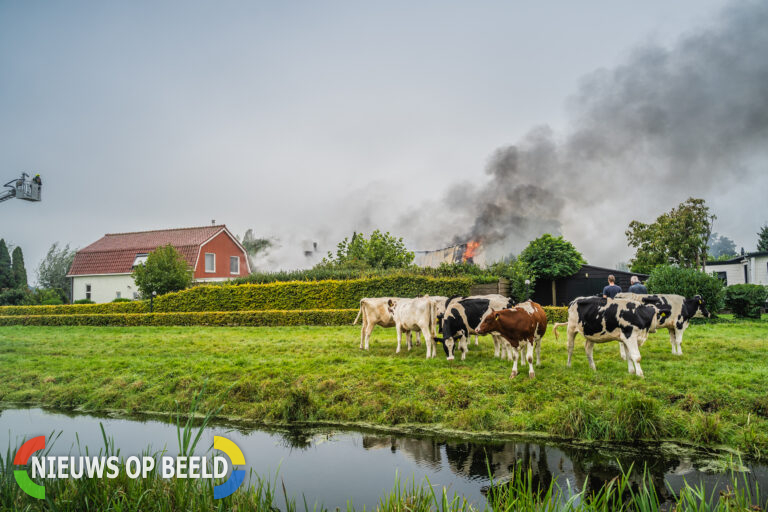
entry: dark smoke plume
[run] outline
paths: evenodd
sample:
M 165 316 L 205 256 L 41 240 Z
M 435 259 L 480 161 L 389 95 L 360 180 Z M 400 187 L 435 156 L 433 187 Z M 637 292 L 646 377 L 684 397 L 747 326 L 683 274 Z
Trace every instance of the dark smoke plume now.
M 477 239 L 499 254 L 519 251 L 534 237 L 544 232 L 561 232 L 590 257 L 613 263 L 628 253 L 622 234 L 631 218 L 651 219 L 690 196 L 708 197 L 730 186 L 766 186 L 766 157 L 768 153 L 768 7 L 768 2 L 738 2 L 722 12 L 713 26 L 682 37 L 670 48 L 651 46 L 637 48 L 622 66 L 590 73 L 569 103 L 569 131 L 559 138 L 547 127 L 536 128 L 517 144 L 496 150 L 487 166 L 488 182 L 478 188 L 462 183 L 451 188 L 439 205 L 449 212 L 437 226 L 433 219 L 414 225 L 412 214 L 403 225 L 418 248 L 432 248 Z M 609 231 L 612 242 L 606 243 L 603 235 Z

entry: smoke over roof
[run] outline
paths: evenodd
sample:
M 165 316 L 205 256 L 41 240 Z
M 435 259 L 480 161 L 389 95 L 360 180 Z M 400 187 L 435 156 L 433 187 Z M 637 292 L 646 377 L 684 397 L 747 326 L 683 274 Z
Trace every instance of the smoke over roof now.
M 590 73 L 569 102 L 570 128 L 559 136 L 546 126 L 536 127 L 515 144 L 495 150 L 486 167 L 487 181 L 455 184 L 435 206 L 439 214 L 425 217 L 416 210 L 404 216 L 399 226 L 413 243 L 423 249 L 480 239 L 499 255 L 520 251 L 529 240 L 545 232 L 562 233 L 589 256 L 616 262 L 627 251 L 625 243 L 605 247 L 600 234 L 622 232 L 632 218 L 652 219 L 690 196 L 709 196 L 738 182 L 759 179 L 765 175 L 768 129 L 768 2 L 749 2 L 735 4 L 723 12 L 715 25 L 681 37 L 671 48 L 649 45 L 636 48 L 623 65 Z

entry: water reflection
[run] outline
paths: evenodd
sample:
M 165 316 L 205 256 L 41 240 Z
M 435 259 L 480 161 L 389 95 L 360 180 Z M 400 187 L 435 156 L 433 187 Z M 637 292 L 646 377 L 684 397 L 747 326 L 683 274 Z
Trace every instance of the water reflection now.
M 517 469 L 531 472 L 534 488 L 547 489 L 555 478 L 562 489 L 596 491 L 631 466 L 630 481 L 635 487 L 642 481 L 644 469 L 655 484 L 663 502 L 687 482 L 693 485 L 705 484 L 708 493 L 716 494 L 729 482 L 724 475 L 704 472 L 700 469 L 712 459 L 701 453 L 664 450 L 654 447 L 621 446 L 610 449 L 551 443 L 528 439 L 502 442 L 475 441 L 427 436 L 384 435 L 370 432 L 342 431 L 330 428 L 269 430 L 252 428 L 236 423 L 219 423 L 208 428 L 199 442 L 202 451 L 211 448 L 213 435 L 224 435 L 237 444 L 245 454 L 246 469 L 267 477 L 279 476 L 280 485 L 285 485 L 290 496 L 307 498 L 307 502 L 345 508 L 349 499 L 359 508 L 375 506 L 378 500 L 392 489 L 397 474 L 401 480 L 413 479 L 418 485 L 426 477 L 438 490 L 444 487 L 465 497 L 481 508 L 489 491 L 491 473 L 496 483 L 510 479 Z M 176 426 L 165 420 L 116 418 L 28 409 L 0 409 L 0 446 L 19 446 L 23 438 L 63 431 L 63 436 L 54 446 L 54 455 L 75 454 L 80 443 L 97 449 L 102 443 L 101 425 L 124 455 L 140 454 L 150 443 L 154 450 L 167 448 L 172 456 L 177 445 Z M 748 481 L 768 489 L 768 467 L 748 463 Z

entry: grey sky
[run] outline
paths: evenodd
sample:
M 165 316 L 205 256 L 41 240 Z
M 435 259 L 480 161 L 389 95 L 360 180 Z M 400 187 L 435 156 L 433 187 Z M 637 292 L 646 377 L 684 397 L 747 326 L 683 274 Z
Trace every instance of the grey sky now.
M 423 214 L 439 223 L 442 212 L 433 203 L 458 181 L 485 183 L 484 169 L 495 148 L 518 142 L 536 125 L 547 124 L 557 133 L 568 128 L 568 100 L 588 73 L 620 65 L 636 46 L 651 42 L 666 46 L 699 27 L 713 23 L 726 2 L 704 0 L 672 2 L 492 2 L 465 4 L 394 2 L 313 2 L 285 4 L 246 2 L 91 2 L 41 3 L 0 1 L 0 180 L 12 180 L 21 170 L 40 171 L 44 180 L 44 201 L 36 205 L 15 200 L 0 204 L 0 237 L 23 247 L 30 270 L 53 241 L 85 246 L 105 233 L 208 224 L 212 218 L 240 234 L 252 227 L 258 235 L 319 239 L 323 249 L 353 229 L 399 227 L 402 214 L 424 204 Z M 763 181 L 704 192 L 719 218 L 714 229 L 752 250 L 759 225 L 768 221 Z M 649 221 L 662 211 L 640 209 L 618 216 L 610 231 L 584 231 L 565 223 L 564 231 L 594 264 L 612 265 L 631 256 L 624 239 L 627 216 Z M 663 209 L 667 210 L 691 194 L 683 187 Z M 428 242 L 401 232 L 414 250 Z

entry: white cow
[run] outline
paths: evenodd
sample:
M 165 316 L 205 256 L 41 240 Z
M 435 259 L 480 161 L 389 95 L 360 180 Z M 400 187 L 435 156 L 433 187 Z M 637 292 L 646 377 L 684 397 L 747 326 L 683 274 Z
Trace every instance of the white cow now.
M 362 316 L 362 321 L 360 349 L 369 350 L 369 344 L 372 331 L 376 325 L 387 328 L 396 326 L 395 321 L 388 307 L 389 300 L 405 301 L 412 300 L 403 298 L 393 297 L 382 297 L 380 298 L 364 298 L 360 300 L 360 309 L 353 325 L 355 325 Z M 412 334 L 410 330 L 406 332 L 406 339 L 410 349 L 411 344 L 411 338 Z M 420 345 L 420 332 L 417 332 L 417 345 Z
M 413 299 L 390 299 L 388 302 L 389 310 L 392 314 L 394 318 L 398 341 L 396 353 L 400 353 L 402 332 L 409 330 L 417 330 L 424 334 L 426 349 L 426 357 L 431 358 L 435 356 L 435 340 L 436 310 L 435 305 L 429 296 L 425 296 Z

